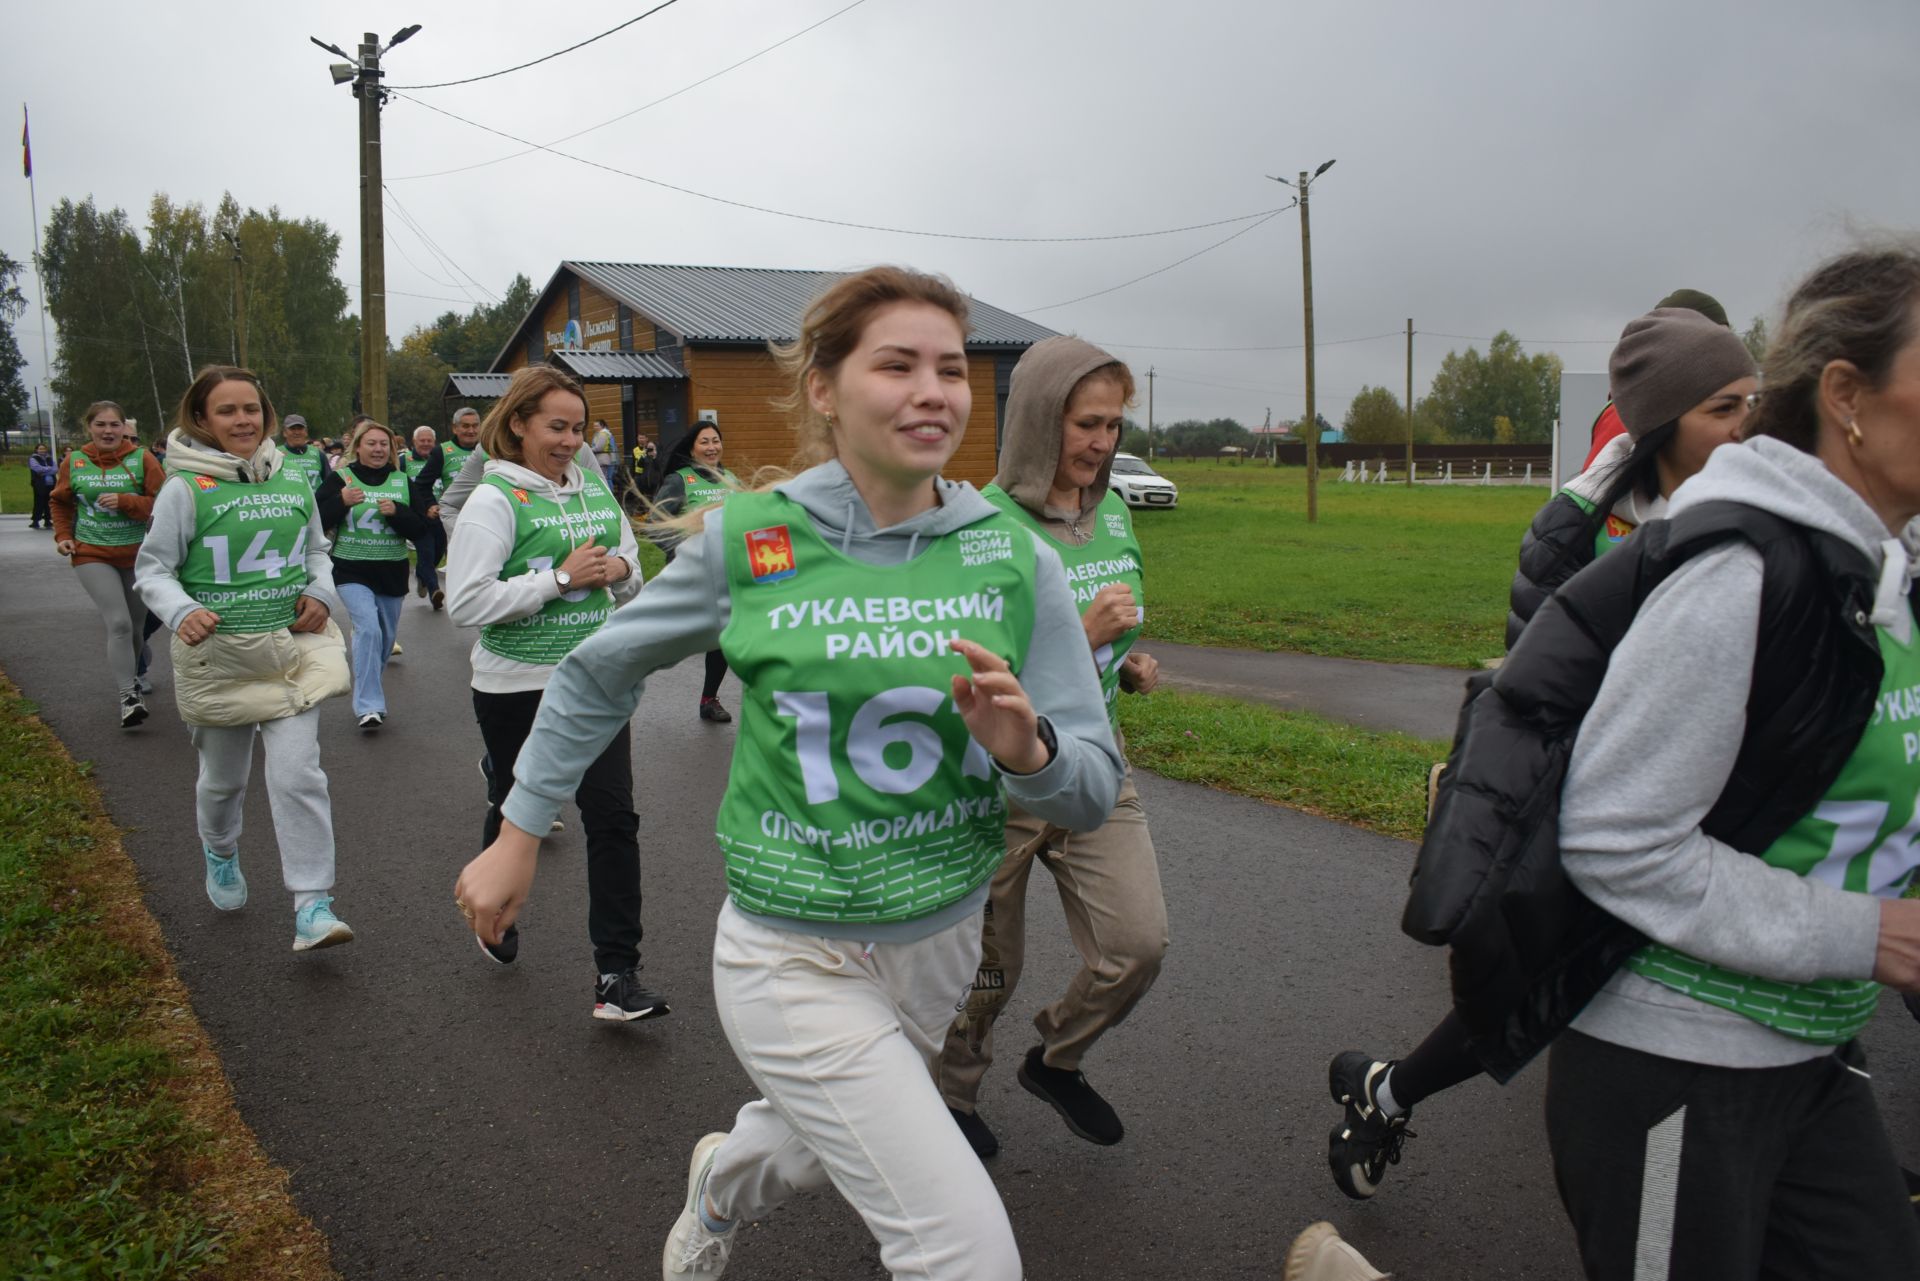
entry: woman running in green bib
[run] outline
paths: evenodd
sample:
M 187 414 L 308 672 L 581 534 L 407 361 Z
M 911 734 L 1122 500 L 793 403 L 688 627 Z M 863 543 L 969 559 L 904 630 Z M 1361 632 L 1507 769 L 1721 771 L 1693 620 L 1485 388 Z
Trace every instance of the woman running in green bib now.
M 1043 863 L 1055 879 L 1082 967 L 1061 997 L 1034 1017 L 1039 1039 L 1017 1069 L 1020 1085 L 1054 1108 L 1075 1135 L 1102 1146 L 1119 1142 L 1125 1132 L 1117 1113 L 1080 1073 L 1081 1060 L 1108 1028 L 1118 1025 L 1153 985 L 1167 946 L 1167 916 L 1154 849 L 1141 803 L 1129 777 L 1113 810 L 1090 828 L 1068 829 L 1014 806 L 1008 817 L 1006 858 L 994 878 L 976 987 L 948 1034 L 937 1068 L 937 1081 L 964 1134 L 983 1159 L 998 1151 L 998 1141 L 975 1109 L 979 1086 L 993 1058 L 992 1028 L 1019 982 L 1024 960 L 1025 899 L 1032 867 Z M 1107 486 L 1134 380 L 1124 363 L 1083 340 L 1063 336 L 1046 339 L 1027 351 L 1012 373 L 999 473 L 982 496 L 1048 543 L 1063 560 L 1105 698 L 1109 722 L 1118 742 L 1117 696 L 1123 688 L 1145 693 L 1158 683 L 1158 664 L 1134 648 L 1144 621 L 1141 554 L 1126 505 Z
M 56 552 L 69 558 L 78 578 L 106 625 L 108 668 L 116 683 L 121 727 L 133 728 L 149 716 L 142 697 L 152 688 L 138 672 L 147 609 L 135 590 L 133 566 L 164 476 L 159 461 L 130 440 L 121 407 L 108 400 L 90 405 L 85 416 L 89 442 L 60 461 L 50 502 Z
M 642 589 L 637 543 L 625 515 L 583 446 L 587 410 L 582 389 L 571 377 L 546 365 L 519 370 L 480 428 L 485 473 L 459 512 L 448 561 L 448 609 L 454 624 L 481 629 L 472 651 L 473 706 L 487 754 L 481 764 L 489 789 L 482 844 L 493 844 L 501 830 L 501 809 L 522 748 L 560 661 L 604 626 L 615 605 L 632 599 Z M 625 1022 L 666 1015 L 670 1007 L 639 978 L 642 893 L 629 731 L 624 722 L 576 773 L 574 793 L 587 843 L 588 927 L 597 963 L 593 1017 Z M 509 964 L 518 953 L 518 934 L 510 927 L 484 951 L 495 961 Z
M 738 479 L 721 465 L 723 438 L 717 423 L 702 423 L 675 443 L 664 465 L 666 476 L 660 484 L 652 507 L 656 518 L 671 518 L 719 503 L 741 488 Z M 705 655 L 705 672 L 699 709 L 700 720 L 727 724 L 733 718 L 716 696 L 728 669 L 724 654 L 718 647 Z M 673 559 L 680 535 L 668 534 L 659 540 L 669 562 Z
M 285 469 L 274 441 L 276 414 L 255 373 L 234 366 L 204 368 L 184 396 L 168 444 L 165 482 L 136 562 L 136 585 L 148 607 L 175 633 L 173 663 L 176 703 L 198 753 L 197 815 L 209 899 L 222 911 L 238 910 L 248 899 L 237 851 L 255 738 L 264 744 L 268 793 L 285 886 L 294 895 L 296 952 L 351 942 L 354 933 L 332 912 L 335 854 L 327 780 L 321 769 L 317 737 L 320 701 L 345 690 L 347 673 L 342 639 L 328 619 L 339 609 L 313 492 L 299 476 Z
M 396 651 L 401 612 L 408 588 L 408 540 L 423 537 L 430 529 L 406 473 L 395 464 L 395 435 L 384 426 L 370 419 L 357 424 L 348 442 L 348 454 L 353 460 L 325 478 L 316 494 L 323 525 L 333 531 L 333 563 L 336 588 L 352 622 L 353 710 L 359 728 L 366 733 L 380 729 L 388 717 L 382 674 L 392 653 Z
M 1003 858 L 1008 800 L 1069 828 L 1095 827 L 1113 807 L 1122 771 L 1059 554 L 966 485 L 940 479 L 968 426 L 967 298 L 945 280 L 898 268 L 877 268 L 841 279 L 806 311 L 796 343 L 778 352 L 793 377 L 805 472 L 766 491 L 735 494 L 693 533 L 658 580 L 560 664 L 516 771 L 500 839 L 466 867 L 454 892 L 484 942 L 499 938 L 530 892 L 543 827 L 575 778 L 633 714 L 648 675 L 718 645 L 743 684 L 741 726 L 716 826 L 730 892 L 715 933 L 713 972 L 718 1013 L 732 1048 L 763 1097 L 740 1109 L 731 1132 L 706 1135 L 693 1149 L 686 1202 L 663 1248 L 663 1277 L 719 1277 L 743 1219 L 760 1219 L 796 1192 L 833 1186 L 864 1218 L 893 1277 L 1017 1281 L 1022 1269 L 1002 1199 L 945 1108 L 928 1067 L 976 974 L 987 885 Z

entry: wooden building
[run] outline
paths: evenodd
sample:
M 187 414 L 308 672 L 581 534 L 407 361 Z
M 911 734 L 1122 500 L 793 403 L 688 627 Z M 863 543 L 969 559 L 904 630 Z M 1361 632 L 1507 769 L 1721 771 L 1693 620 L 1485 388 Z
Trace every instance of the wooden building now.
M 787 390 L 766 345 L 795 338 L 799 318 L 812 300 L 844 273 L 569 261 L 562 263 L 489 370 L 450 375 L 446 395 L 464 402 L 498 396 L 512 372 L 530 363 L 549 362 L 579 377 L 587 389 L 589 420 L 602 419 L 613 429 L 626 457 L 642 437 L 667 450 L 690 425 L 711 416 L 724 431 L 727 465 L 743 474 L 756 466 L 791 462 L 794 442 L 787 421 L 771 403 Z M 1025 349 L 1054 331 L 975 299 L 968 348 L 973 405 L 965 440 L 946 474 L 984 485 L 995 469 L 1011 370 Z

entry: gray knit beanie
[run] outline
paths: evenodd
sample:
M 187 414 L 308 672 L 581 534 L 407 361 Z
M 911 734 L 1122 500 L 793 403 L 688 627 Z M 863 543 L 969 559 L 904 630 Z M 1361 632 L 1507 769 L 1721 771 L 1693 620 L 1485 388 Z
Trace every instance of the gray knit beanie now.
M 1738 335 L 1691 309 L 1659 308 L 1628 323 L 1609 361 L 1612 399 L 1627 432 L 1634 441 L 1678 417 L 1730 383 L 1756 374 L 1754 360 Z

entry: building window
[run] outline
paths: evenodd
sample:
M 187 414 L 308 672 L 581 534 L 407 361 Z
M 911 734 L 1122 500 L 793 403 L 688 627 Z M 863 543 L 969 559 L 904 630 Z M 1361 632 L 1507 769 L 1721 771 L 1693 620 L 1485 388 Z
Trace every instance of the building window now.
M 635 399 L 635 417 L 637 422 L 644 423 L 651 423 L 657 421 L 657 401 L 653 399 Z

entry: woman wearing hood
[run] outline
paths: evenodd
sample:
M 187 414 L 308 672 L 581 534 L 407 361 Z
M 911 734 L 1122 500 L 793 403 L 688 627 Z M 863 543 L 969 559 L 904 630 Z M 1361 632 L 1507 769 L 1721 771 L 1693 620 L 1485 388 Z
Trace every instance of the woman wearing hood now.
M 616 605 L 635 598 L 643 583 L 632 526 L 583 447 L 587 406 L 581 386 L 564 372 L 538 364 L 517 371 L 481 426 L 484 474 L 461 508 L 450 546 L 447 573 L 448 613 L 454 625 L 481 629 L 471 653 L 473 704 L 486 752 L 482 766 L 489 788 L 482 842 L 492 844 L 501 832 L 502 808 L 518 759 L 558 663 L 603 626 Z M 627 1021 L 666 1015 L 667 1002 L 644 986 L 639 976 L 642 896 L 637 814 L 634 808 L 629 727 L 623 723 L 577 773 L 573 797 L 580 810 L 587 847 L 588 927 L 596 964 L 593 1016 L 600 1019 Z M 484 951 L 497 962 L 510 963 L 518 951 L 517 930 Z
M 677 440 L 662 466 L 663 474 L 652 507 L 655 519 L 671 520 L 681 514 L 723 502 L 728 495 L 742 488 L 736 476 L 721 465 L 723 438 L 717 423 L 701 423 Z M 730 722 L 732 717 L 716 696 L 728 669 L 723 652 L 717 648 L 706 653 L 704 678 L 699 709 L 700 720 L 718 723 Z M 681 536 L 667 533 L 658 540 L 670 563 Z
M 84 417 L 90 441 L 60 462 L 50 502 L 56 552 L 69 558 L 77 576 L 106 625 L 108 666 L 118 689 L 118 712 L 123 729 L 138 726 L 149 714 L 141 696 L 151 691 L 138 669 L 148 611 L 134 588 L 134 565 L 156 497 L 165 479 L 161 464 L 129 437 L 121 407 L 109 400 L 91 404 Z
M 338 611 L 326 541 L 311 488 L 283 466 L 272 437 L 277 425 L 274 409 L 254 372 L 229 365 L 203 368 L 183 397 L 168 444 L 165 483 L 154 503 L 151 525 L 136 560 L 136 586 L 148 607 L 174 632 L 173 666 L 176 702 L 200 757 L 196 802 L 208 897 L 222 911 L 238 910 L 248 899 L 237 850 L 256 736 L 265 746 L 267 787 L 285 887 L 294 894 L 296 952 L 351 942 L 354 933 L 332 912 L 335 854 L 329 797 L 318 749 L 319 702 L 345 690 L 347 674 L 341 637 L 329 618 Z
M 333 531 L 334 574 L 338 592 L 352 620 L 353 711 L 361 731 L 372 732 L 384 724 L 388 714 L 383 683 L 384 667 L 398 649 L 398 630 L 408 587 L 408 540 L 422 538 L 430 529 L 419 496 L 395 461 L 395 435 L 386 427 L 370 419 L 357 424 L 348 442 L 349 463 L 324 477 L 316 494 L 322 525 Z
M 649 675 L 719 645 L 742 683 L 740 727 L 716 824 L 729 893 L 717 924 L 712 968 L 717 1012 L 731 1046 L 761 1096 L 693 1148 L 685 1202 L 662 1251 L 664 1278 L 720 1277 L 743 1220 L 759 1220 L 796 1193 L 833 1186 L 862 1216 L 892 1277 L 1017 1281 L 1022 1271 L 1004 1200 L 949 1115 L 928 1069 L 977 965 L 988 884 L 1004 856 L 1006 798 L 1067 828 L 1094 827 L 1113 807 L 1121 769 L 1059 554 L 966 485 L 940 479 L 971 417 L 967 297 L 943 278 L 880 266 L 839 280 L 807 309 L 795 344 L 780 349 L 806 470 L 766 490 L 741 491 L 707 514 L 692 513 L 674 564 L 561 663 L 520 759 L 499 840 L 465 868 L 454 892 L 483 941 L 499 940 L 531 890 L 543 826 L 584 768 L 631 720 Z
M 1083 965 L 1062 996 L 1034 1017 L 1040 1041 L 1028 1050 L 1016 1074 L 1022 1086 L 1054 1108 L 1076 1136 L 1106 1146 L 1124 1137 L 1120 1118 L 1079 1071 L 1081 1061 L 1105 1031 L 1120 1023 L 1155 982 L 1168 943 L 1166 911 L 1154 849 L 1142 806 L 1129 775 L 1111 812 L 1093 826 L 1072 830 L 1014 806 L 1008 815 L 1006 856 L 994 878 L 982 939 L 983 960 L 972 993 L 947 1035 L 936 1076 L 951 1112 L 979 1156 L 997 1153 L 998 1141 L 974 1108 L 980 1084 L 993 1058 L 993 1024 L 1009 1001 L 1022 973 L 1027 884 L 1036 861 L 1052 872 Z M 1083 340 L 1059 335 L 1030 347 L 1012 373 L 999 471 L 983 495 L 1061 556 L 1102 690 L 1109 728 L 1119 743 L 1117 697 L 1122 688 L 1146 694 L 1158 683 L 1158 664 L 1134 648 L 1144 621 L 1141 554 L 1126 505 L 1109 490 L 1109 477 L 1134 385 L 1128 366 Z

